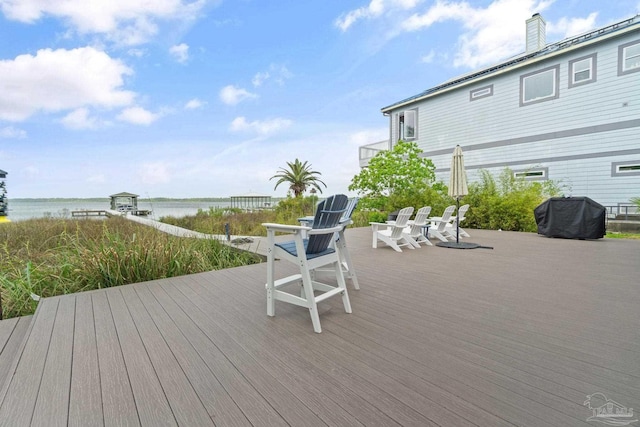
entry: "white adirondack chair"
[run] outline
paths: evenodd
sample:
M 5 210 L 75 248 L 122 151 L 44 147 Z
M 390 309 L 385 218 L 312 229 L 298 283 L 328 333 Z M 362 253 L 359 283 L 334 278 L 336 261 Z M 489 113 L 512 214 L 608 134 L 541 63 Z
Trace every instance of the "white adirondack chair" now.
M 413 207 L 408 207 L 400 210 L 396 219 L 395 222 L 384 223 L 370 222 L 371 227 L 372 225 L 373 237 L 372 244 L 373 248 L 377 248 L 377 241 L 380 240 L 398 252 L 402 252 L 401 246 L 406 246 L 411 249 L 419 247 L 411 237 L 404 233 L 404 230 L 407 226 L 414 209 Z
M 442 217 L 437 217 L 431 218 L 431 225 L 428 231 L 429 236 L 432 236 L 444 242 L 448 241 L 448 238 L 452 237 L 455 241 L 455 233 L 453 236 L 447 229 L 447 225 L 450 224 L 450 220 L 456 208 L 455 204 L 447 207 L 443 213 Z
M 450 223 L 446 226 L 446 230 L 453 236 L 453 240 L 455 240 L 456 233 L 456 229 L 459 225 L 465 218 L 466 213 L 469 208 L 469 204 L 465 204 L 458 209 L 457 215 L 452 217 Z M 459 237 L 470 237 L 470 235 L 463 229 L 459 227 Z
M 341 295 L 345 311 L 350 314 L 352 311 L 342 270 L 339 252 L 339 245 L 331 245 L 335 240 L 334 233 L 341 233 L 345 226 L 339 223 L 345 211 L 348 200 L 345 195 L 334 195 L 319 203 L 312 227 L 266 223 L 262 224 L 267 228 L 268 247 L 267 252 L 267 316 L 275 316 L 275 301 L 282 301 L 307 308 L 310 312 L 314 331 L 320 334 L 321 328 L 317 304 L 335 295 Z M 275 258 L 299 265 L 300 273 L 275 280 Z M 312 270 L 327 266 L 332 266 L 338 286 L 320 282 L 312 277 Z M 302 283 L 300 297 L 280 288 L 293 283 Z M 276 232 L 293 234 L 293 240 L 282 242 L 276 242 L 275 237 Z M 308 235 L 308 239 L 303 238 L 303 231 Z M 317 296 L 314 291 L 319 291 Z
M 429 220 L 428 218 L 431 211 L 430 205 L 419 209 L 416 214 L 414 220 L 408 222 L 408 227 L 402 232 L 409 237 L 411 242 L 415 243 L 415 247 L 420 247 L 421 242 L 422 243 L 428 246 L 432 246 L 432 243 L 430 242 L 425 234 L 426 228 Z

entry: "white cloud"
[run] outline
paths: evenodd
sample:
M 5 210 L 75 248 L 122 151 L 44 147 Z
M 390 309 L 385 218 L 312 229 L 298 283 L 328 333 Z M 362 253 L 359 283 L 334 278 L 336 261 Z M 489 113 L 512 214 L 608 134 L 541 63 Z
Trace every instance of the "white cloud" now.
M 0 138 L 9 139 L 22 139 L 26 138 L 27 134 L 26 131 L 11 126 L 7 126 L 9 127 L 0 128 Z
M 96 117 L 90 117 L 88 108 L 78 108 L 65 116 L 61 121 L 65 127 L 72 129 L 78 130 L 87 129 L 96 129 L 101 127 L 105 124 Z
M 256 87 L 262 86 L 266 82 L 270 80 L 275 82 L 280 85 L 284 85 L 285 81 L 293 77 L 293 73 L 284 65 L 278 64 L 270 64 L 268 70 L 256 73 L 252 80 L 252 84 Z
M 381 127 L 383 128 L 360 130 L 362 131 L 357 131 L 349 135 L 347 140 L 351 146 L 359 147 L 364 145 L 373 143 L 385 140 L 388 140 L 388 136 L 389 131 L 387 127 Z
M 231 123 L 229 129 L 233 132 L 244 132 L 248 131 L 263 135 L 271 134 L 287 128 L 291 126 L 293 122 L 289 119 L 277 118 L 274 119 L 261 121 L 259 120 L 248 122 L 245 117 L 241 116 L 234 119 Z
M 485 8 L 480 7 L 475 8 L 464 2 L 451 2 L 439 0 L 423 13 L 415 13 L 403 22 L 402 28 L 407 31 L 418 31 L 429 27 L 434 24 L 449 21 L 458 21 L 462 26 L 464 30 L 458 40 L 458 49 L 454 59 L 454 66 L 474 68 L 512 56 L 524 50 L 525 22 L 533 13 L 544 11 L 552 4 L 554 0 L 495 0 Z
M 259 72 L 253 77 L 252 82 L 252 84 L 256 87 L 258 87 L 262 85 L 268 78 L 269 80 L 270 74 L 267 72 Z
M 562 18 L 556 23 L 547 23 L 547 32 L 559 34 L 561 38 L 565 38 L 577 35 L 586 32 L 595 28 L 598 15 L 595 11 L 585 18 Z
M 428 54 L 424 55 L 420 58 L 420 62 L 425 63 L 432 63 L 434 60 L 436 56 L 436 54 L 434 50 L 432 49 Z
M 361 19 L 365 19 L 379 16 L 384 12 L 385 6 L 384 0 L 371 0 L 368 6 L 358 8 L 343 14 L 334 21 L 334 25 L 344 31 L 348 30 L 355 22 Z
M 141 180 L 143 184 L 153 185 L 166 183 L 170 181 L 169 167 L 167 163 L 159 161 L 159 162 L 144 163 L 139 167 L 138 171 L 138 175 Z
M 32 23 L 46 16 L 52 16 L 60 19 L 80 34 L 100 34 L 113 41 L 127 45 L 134 45 L 146 42 L 158 32 L 157 22 L 163 20 L 192 20 L 208 2 L 204 0 L 189 1 L 185 0 L 119 0 L 107 1 L 69 0 L 61 1 L 39 0 L 2 0 L 0 4 L 2 11 L 7 19 L 28 23 Z
M 138 48 L 132 48 L 127 51 L 127 53 L 128 55 L 133 57 L 140 58 L 146 55 L 146 50 Z
M 341 16 L 334 24 L 344 31 L 359 20 L 383 19 L 399 23 L 397 27 L 386 33 L 387 38 L 392 38 L 404 32 L 414 32 L 427 30 L 435 24 L 456 21 L 462 28 L 461 34 L 458 38 L 452 65 L 459 67 L 475 68 L 497 62 L 521 53 L 525 51 L 525 21 L 535 13 L 543 14 L 556 0 L 494 0 L 490 2 L 483 2 L 483 6 L 475 6 L 466 1 L 437 0 L 433 2 L 378 0 L 372 0 L 368 6 L 353 10 Z M 547 22 L 547 34 L 556 34 L 563 38 L 573 36 L 596 27 L 597 13 L 591 13 L 585 18 L 563 18 L 556 22 Z M 422 58 L 422 62 L 431 62 L 440 55 L 433 51 Z
M 408 10 L 414 8 L 421 0 L 371 0 L 368 6 L 358 8 L 343 14 L 334 21 L 334 25 L 343 31 L 346 31 L 359 20 L 375 18 L 380 16 L 386 11 L 395 9 Z
M 84 47 L 71 50 L 60 49 L 56 50 L 47 49 L 39 50 L 35 56 L 27 54 L 18 56 L 13 60 L 0 60 L 0 79 L 3 83 L 3 91 L 0 97 L 0 119 L 12 121 L 22 121 L 39 111 L 56 112 L 74 109 L 90 105 L 110 108 L 129 105 L 135 98 L 135 92 L 123 90 L 124 76 L 133 74 L 132 70 L 119 60 L 111 58 L 106 53 L 91 47 Z
M 185 63 L 189 58 L 189 47 L 186 43 L 181 43 L 181 44 L 173 46 L 169 49 L 171 55 L 180 63 Z
M 259 96 L 246 90 L 242 88 L 235 87 L 234 85 L 228 85 L 221 89 L 219 96 L 223 103 L 230 105 L 236 105 L 241 102 L 247 99 L 253 99 Z
M 155 114 L 141 107 L 132 107 L 123 110 L 117 117 L 118 120 L 134 124 L 144 125 L 148 125 L 160 118 L 160 114 Z
M 184 109 L 190 110 L 202 108 L 207 103 L 195 98 L 190 100 L 185 104 Z

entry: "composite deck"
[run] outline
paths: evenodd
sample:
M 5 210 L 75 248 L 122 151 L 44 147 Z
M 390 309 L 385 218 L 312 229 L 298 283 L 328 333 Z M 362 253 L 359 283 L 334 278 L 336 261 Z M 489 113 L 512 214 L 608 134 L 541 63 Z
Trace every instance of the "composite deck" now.
M 305 309 L 278 302 L 275 318 L 266 317 L 266 263 L 41 300 L 20 345 L 12 345 L 15 361 L 7 366 L 0 396 L 0 426 L 131 426 L 281 425 L 304 426 L 396 425 L 489 426 L 587 426 L 591 410 L 584 405 L 587 396 L 597 392 L 627 408 L 640 409 L 640 241 L 605 239 L 594 241 L 550 239 L 533 234 L 470 230 L 470 240 L 495 249 L 460 250 L 430 247 L 396 253 L 389 248 L 372 249 L 370 228 L 347 230 L 348 242 L 362 290 L 349 288 L 353 314 L 344 314 L 339 297 L 320 304 L 323 334 L 315 334 Z M 293 272 L 292 266 L 279 262 L 277 273 Z

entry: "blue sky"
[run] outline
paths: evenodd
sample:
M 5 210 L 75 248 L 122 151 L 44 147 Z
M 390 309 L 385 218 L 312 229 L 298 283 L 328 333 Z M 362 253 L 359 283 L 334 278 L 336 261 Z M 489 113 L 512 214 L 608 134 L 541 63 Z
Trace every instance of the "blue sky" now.
M 124 190 L 148 197 L 225 197 L 252 192 L 284 197 L 288 188 L 268 179 L 294 158 L 309 161 L 328 186 L 324 194 L 345 193 L 352 177 L 358 172 L 358 146 L 388 138 L 388 122 L 379 109 L 455 77 L 524 52 L 525 20 L 538 11 L 546 20 L 548 44 L 640 13 L 640 0 L 483 0 L 461 1 L 381 0 L 304 1 L 297 0 L 0 0 L 0 169 L 7 172 L 8 197 L 104 197 Z

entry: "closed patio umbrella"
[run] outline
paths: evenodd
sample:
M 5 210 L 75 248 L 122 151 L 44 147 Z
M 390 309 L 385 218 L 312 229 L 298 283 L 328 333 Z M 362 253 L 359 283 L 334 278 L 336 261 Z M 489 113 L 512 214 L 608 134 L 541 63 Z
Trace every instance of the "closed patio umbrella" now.
M 458 200 L 462 197 L 468 195 L 468 190 L 465 167 L 464 166 L 464 159 L 462 150 L 460 145 L 456 145 L 452 157 L 450 179 L 448 192 L 449 196 L 456 198 Z
M 468 193 L 468 188 L 463 153 L 460 145 L 456 145 L 452 158 L 448 194 L 456 199 L 457 210 L 459 210 L 459 204 L 460 198 L 466 196 Z M 479 244 L 459 241 L 459 223 L 456 218 L 456 242 L 440 242 L 436 245 L 449 248 L 470 249 L 480 247 Z

